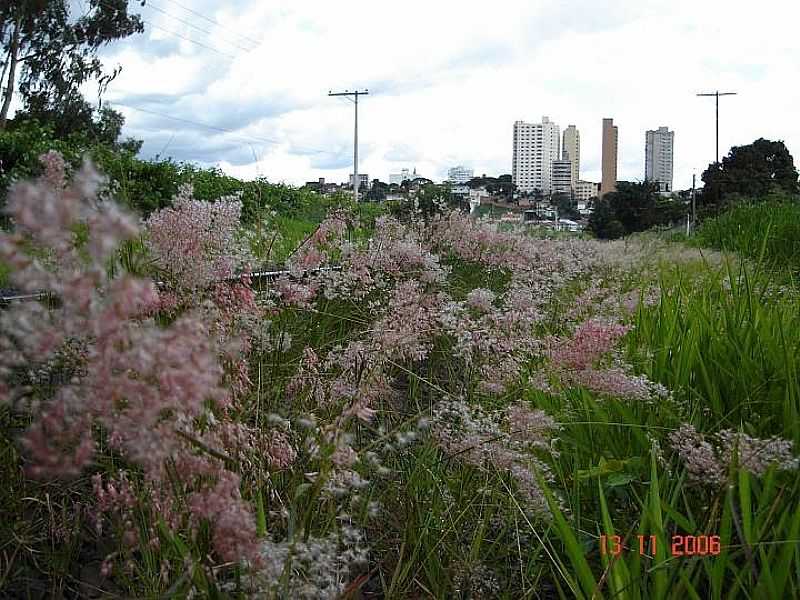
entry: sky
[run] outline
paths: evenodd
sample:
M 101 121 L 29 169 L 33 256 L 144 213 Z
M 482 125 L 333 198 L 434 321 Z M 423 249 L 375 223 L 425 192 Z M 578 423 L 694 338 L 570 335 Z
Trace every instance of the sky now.
M 110 45 L 101 52 L 105 67 L 123 66 L 103 99 L 126 116 L 124 134 L 144 140 L 143 157 L 163 156 L 218 167 L 243 179 L 261 176 L 295 185 L 322 177 L 335 182 L 346 181 L 353 168 L 353 102 L 328 96 L 328 90 L 369 89 L 369 95 L 359 99 L 359 172 L 383 180 L 405 167 L 438 181 L 446 177 L 449 166 L 466 165 L 478 175 L 511 173 L 512 129 L 515 120 L 538 122 L 546 115 L 563 129 L 574 123 L 581 134 L 580 179 L 600 181 L 601 119 L 611 116 L 619 129 L 618 179 L 644 179 L 645 131 L 664 125 L 675 131 L 674 189 L 687 189 L 714 158 L 714 99 L 696 97 L 696 92 L 735 91 L 738 95 L 720 99 L 720 151 L 764 137 L 784 141 L 800 163 L 800 81 L 800 45 L 797 41 L 800 2 L 784 0 L 770 2 L 699 0 L 539 1 L 498 0 L 481 4 L 461 1 L 249 0 L 147 0 L 146 7 L 130 2 L 146 21 L 146 33 Z

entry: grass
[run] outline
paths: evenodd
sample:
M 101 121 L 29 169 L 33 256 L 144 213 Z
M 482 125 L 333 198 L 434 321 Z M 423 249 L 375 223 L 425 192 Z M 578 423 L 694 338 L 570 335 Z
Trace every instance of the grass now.
M 795 274 L 800 273 L 800 202 L 785 199 L 781 201 L 773 200 L 736 206 L 717 217 L 704 221 L 698 230 L 693 243 L 702 246 L 732 251 L 746 257 L 763 261 L 767 266 L 793 270 Z
M 552 520 L 532 517 L 506 473 L 463 465 L 427 440 L 386 454 L 387 476 L 375 478 L 352 510 L 363 521 L 365 501 L 380 500 L 382 511 L 366 530 L 374 562 L 361 591 L 364 597 L 409 598 L 782 598 L 797 597 L 800 587 L 800 480 L 795 473 L 769 472 L 760 479 L 738 470 L 718 492 L 693 484 L 666 446 L 665 435 L 685 421 L 705 432 L 729 427 L 759 437 L 782 436 L 800 445 L 800 298 L 791 286 L 780 287 L 764 259 L 761 264 L 696 262 L 667 264 L 614 279 L 620 293 L 657 284 L 661 293 L 656 304 L 638 308 L 621 350 L 640 372 L 672 390 L 672 400 L 655 403 L 634 403 L 574 389 L 549 394 L 523 382 L 506 396 L 473 399 L 498 409 L 517 400 L 547 411 L 561 424 L 552 483 L 545 483 Z M 49 589 L 79 596 L 88 573 L 96 573 L 107 549 L 84 521 L 72 521 L 72 502 L 89 494 L 86 477 L 67 486 L 33 484 L 21 476 L 19 452 L 13 440 L 24 425 L 0 407 L 0 517 L 0 588 L 22 597 L 42 597 Z M 273 329 L 293 335 L 291 350 L 251 355 L 251 370 L 257 389 L 248 421 L 264 427 L 268 413 L 285 405 L 285 386 L 305 345 L 321 350 L 354 338 L 370 317 L 369 310 L 348 300 L 323 300 L 315 312 L 288 310 L 273 319 Z M 161 527 L 161 551 L 130 556 L 137 568 L 117 581 L 119 595 L 188 597 L 193 589 L 203 597 L 223 596 L 198 565 L 178 576 L 163 581 L 160 565 L 200 564 L 199 548 Z M 246 491 L 259 508 L 259 528 L 280 536 L 286 533 L 271 515 L 284 510 L 290 514 L 288 527 L 323 533 L 336 528 L 336 510 L 302 472 L 280 473 Z M 384 440 L 429 410 L 433 402 L 456 392 L 463 375 L 443 342 L 426 361 L 396 368 L 398 398 L 383 407 Z M 451 258 L 448 291 L 457 300 L 478 286 L 501 293 L 509 284 L 509 274 Z M 719 535 L 722 548 L 719 556 L 684 557 L 671 555 L 673 535 Z M 284 257 L 317 227 L 312 221 L 281 216 L 275 219 L 283 239 L 274 256 Z M 775 260 L 791 246 L 765 237 L 757 255 Z M 600 551 L 600 536 L 620 535 L 622 550 L 618 556 Z M 74 523 L 55 545 L 52 528 L 58 521 Z M 754 251 L 759 245 L 743 235 L 726 238 Z M 369 439 L 377 433 L 362 425 L 353 435 Z M 648 541 L 644 553 L 639 552 L 639 536 Z M 560 309 L 569 310 L 570 298 L 564 297 Z M 355 237 L 367 237 L 367 229 L 354 232 Z

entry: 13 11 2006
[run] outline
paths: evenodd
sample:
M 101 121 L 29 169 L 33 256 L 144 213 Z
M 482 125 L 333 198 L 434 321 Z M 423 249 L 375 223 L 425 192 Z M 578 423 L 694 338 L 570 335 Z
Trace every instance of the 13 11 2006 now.
M 721 550 L 721 544 L 719 535 L 672 535 L 668 545 L 668 551 L 672 557 L 689 556 L 717 556 Z M 619 556 L 623 552 L 638 551 L 641 556 L 656 556 L 660 542 L 656 535 L 638 535 L 632 540 L 624 540 L 618 535 L 608 535 L 602 534 L 599 539 L 599 543 L 601 555 Z

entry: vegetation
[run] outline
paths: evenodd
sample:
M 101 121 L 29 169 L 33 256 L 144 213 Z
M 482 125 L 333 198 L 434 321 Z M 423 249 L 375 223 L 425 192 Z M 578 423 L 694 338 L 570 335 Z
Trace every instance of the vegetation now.
M 43 169 L 37 157 L 50 150 L 57 150 L 64 156 L 70 169 L 76 169 L 85 156 L 89 156 L 110 179 L 109 190 L 124 206 L 145 217 L 154 211 L 167 207 L 182 185 L 191 185 L 197 199 L 211 200 L 230 195 L 239 195 L 243 205 L 242 216 L 244 222 L 250 224 L 264 217 L 264 213 L 274 210 L 284 218 L 304 220 L 312 226 L 322 220 L 332 208 L 347 205 L 349 201 L 343 196 L 326 197 L 311 191 L 273 183 L 260 179 L 246 182 L 227 175 L 215 168 L 203 169 L 189 163 L 177 163 L 170 159 L 142 160 L 136 157 L 135 149 L 123 144 L 110 143 L 82 134 L 74 133 L 62 138 L 58 137 L 51 125 L 41 125 L 35 121 L 23 120 L 19 122 L 15 119 L 7 131 L 0 133 L 0 206 L 4 205 L 8 188 L 12 181 L 40 175 Z
M 430 212 L 363 222 L 338 207 L 285 256 L 298 277 L 277 279 L 256 296 L 246 280 L 229 286 L 215 281 L 236 271 L 253 246 L 238 234 L 280 221 L 300 229 L 302 219 L 282 214 L 240 228 L 243 203 L 233 198 L 209 204 L 182 191 L 166 208 L 154 211 L 139 231 L 125 214 L 77 207 L 96 179 L 84 168 L 68 186 L 57 155 L 50 154 L 42 180 L 12 192 L 9 207 L 21 229 L 0 237 L 0 253 L 18 286 L 32 278 L 60 291 L 59 306 L 15 305 L 0 314 L 0 507 L 0 591 L 9 596 L 243 597 L 680 598 L 792 598 L 800 588 L 800 483 L 796 445 L 800 442 L 800 296 L 797 289 L 776 285 L 770 273 L 716 253 L 653 241 L 539 240 L 488 227 L 434 202 Z M 149 261 L 131 260 L 130 243 L 142 244 Z M 300 273 L 335 264 L 342 270 Z
M 698 245 L 737 252 L 741 255 L 760 261 L 774 272 L 778 272 L 788 269 L 800 274 L 800 203 L 786 197 L 774 196 L 759 202 L 750 202 L 737 205 L 720 215 L 703 221 L 692 241 Z
M 128 0 L 88 0 L 81 16 L 70 13 L 78 6 L 64 0 L 22 0 L 13 2 L 4 2 L 0 8 L 0 43 L 3 49 L 2 75 L 0 85 L 3 89 L 0 111 L 0 132 L 6 128 L 11 99 L 15 92 L 17 80 L 27 116 L 54 119 L 58 126 L 72 132 L 77 131 L 89 121 L 92 111 L 80 92 L 82 84 L 95 79 L 99 81 L 101 93 L 119 71 L 119 66 L 113 72 L 104 74 L 102 64 L 97 56 L 98 50 L 108 43 L 144 31 L 143 23 L 139 16 L 128 14 Z
M 704 187 L 701 199 L 701 211 L 706 214 L 716 214 L 732 205 L 735 201 L 743 199 L 763 199 L 775 194 L 792 197 L 798 194 L 798 174 L 791 155 L 782 141 L 775 142 L 761 138 L 748 145 L 733 147 L 721 163 L 712 163 L 702 175 Z
M 595 202 L 595 208 L 589 220 L 589 228 L 599 239 L 616 239 L 632 233 L 645 231 L 659 225 L 666 225 L 680 221 L 688 211 L 682 202 L 672 199 L 659 196 L 657 184 L 650 182 L 622 182 L 617 183 L 617 190 L 607 194 Z

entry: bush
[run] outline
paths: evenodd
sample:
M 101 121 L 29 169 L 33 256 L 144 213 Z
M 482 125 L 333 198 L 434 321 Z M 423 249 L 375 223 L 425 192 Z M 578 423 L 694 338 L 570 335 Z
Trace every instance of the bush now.
M 242 204 L 242 219 L 244 223 L 252 223 L 264 209 L 273 210 L 286 217 L 318 223 L 322 221 L 329 210 L 351 204 L 346 196 L 324 197 L 312 191 L 268 182 L 264 177 L 247 182 L 225 174 L 218 168 L 202 168 L 192 164 L 175 162 L 171 159 L 142 160 L 130 151 L 111 145 L 87 141 L 83 136 L 72 136 L 67 139 L 57 139 L 51 126 L 29 121 L 0 133 L 0 207 L 4 206 L 9 185 L 12 181 L 35 177 L 43 173 L 37 157 L 51 150 L 56 150 L 63 156 L 70 172 L 78 168 L 83 157 L 88 155 L 101 171 L 109 177 L 112 195 L 124 205 L 144 217 L 155 211 L 169 206 L 182 184 L 192 184 L 195 199 L 210 200 L 239 194 Z

